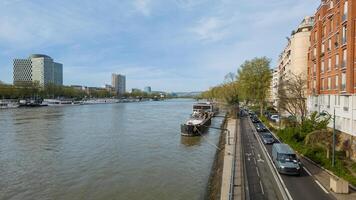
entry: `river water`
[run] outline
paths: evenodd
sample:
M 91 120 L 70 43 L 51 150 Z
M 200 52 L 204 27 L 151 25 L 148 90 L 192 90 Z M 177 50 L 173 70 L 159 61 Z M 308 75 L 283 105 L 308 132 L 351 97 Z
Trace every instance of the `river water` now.
M 0 200 L 17 199 L 121 199 L 125 200 L 138 199 L 148 200 L 185 199 L 203 199 L 206 192 L 207 184 L 216 149 L 214 145 L 218 143 L 219 131 L 211 129 L 204 137 L 186 138 L 180 136 L 180 123 L 186 120 L 191 112 L 193 100 L 169 100 L 157 102 L 127 103 L 106 105 L 92 105 L 0 110 Z M 222 118 L 214 118 L 211 126 L 220 126 Z

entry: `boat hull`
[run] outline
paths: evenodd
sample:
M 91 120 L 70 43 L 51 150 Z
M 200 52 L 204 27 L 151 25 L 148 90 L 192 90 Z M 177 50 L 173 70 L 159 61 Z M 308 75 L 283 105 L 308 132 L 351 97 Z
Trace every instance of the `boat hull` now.
M 205 134 L 206 130 L 210 127 L 208 127 L 211 123 L 211 117 L 208 117 L 207 119 L 202 122 L 202 123 L 197 125 L 185 124 L 181 124 L 181 135 L 183 136 L 192 137 L 197 136 L 201 136 L 204 132 Z

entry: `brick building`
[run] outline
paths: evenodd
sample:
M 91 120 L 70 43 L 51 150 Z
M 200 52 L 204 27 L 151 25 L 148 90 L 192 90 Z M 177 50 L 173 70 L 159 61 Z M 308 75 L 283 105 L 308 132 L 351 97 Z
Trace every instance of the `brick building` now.
M 351 145 L 353 149 L 356 149 L 356 97 L 355 93 L 356 89 L 355 45 L 356 13 L 356 1 L 350 0 L 322 0 L 320 5 L 315 14 L 315 22 L 311 32 L 308 56 L 308 110 L 320 112 L 326 111 L 332 114 L 335 108 L 336 116 L 336 128 L 343 133 L 341 137 Z M 332 122 L 328 125 L 332 128 Z M 356 158 L 356 151 L 353 156 Z

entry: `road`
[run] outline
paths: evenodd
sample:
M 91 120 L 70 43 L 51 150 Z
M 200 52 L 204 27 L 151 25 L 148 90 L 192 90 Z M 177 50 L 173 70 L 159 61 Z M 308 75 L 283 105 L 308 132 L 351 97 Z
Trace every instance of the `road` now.
M 280 194 L 276 186 L 276 182 L 271 170 L 266 163 L 268 160 L 262 156 L 261 149 L 262 145 L 256 139 L 251 126 L 248 117 L 241 118 L 241 123 L 243 143 L 243 148 L 245 155 L 245 167 L 247 172 L 247 176 L 249 188 L 250 199 L 281 199 Z M 301 175 L 297 176 L 281 175 L 281 177 L 289 193 L 294 200 L 330 200 L 335 198 L 330 194 L 313 178 L 308 170 L 304 166 Z M 264 145 L 271 157 L 272 145 Z M 259 181 L 261 186 L 259 188 L 258 186 Z M 249 159 L 254 161 L 249 161 Z
M 263 155 L 261 147 L 259 144 L 252 131 L 252 128 L 249 124 L 247 120 L 250 120 L 247 118 L 241 118 L 241 127 L 242 139 L 244 158 L 244 162 L 246 171 L 247 183 L 247 187 L 245 187 L 249 190 L 245 192 L 249 194 L 250 199 L 271 199 L 275 200 L 279 199 L 283 199 L 281 194 L 277 187 L 275 187 L 277 184 L 275 179 L 271 171 L 266 163 L 267 159 Z

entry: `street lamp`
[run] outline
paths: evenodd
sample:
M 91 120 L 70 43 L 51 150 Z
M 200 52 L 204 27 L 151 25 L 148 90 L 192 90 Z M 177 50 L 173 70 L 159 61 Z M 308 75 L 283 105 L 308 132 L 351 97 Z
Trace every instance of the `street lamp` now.
M 335 125 L 336 121 L 335 106 L 334 109 L 333 118 L 330 113 L 324 110 L 319 114 L 322 116 L 326 115 L 330 116 L 331 119 L 333 119 L 333 137 L 332 152 L 332 167 L 334 167 L 335 163 L 335 148 L 336 138 L 335 140 L 336 134 L 336 130 Z

